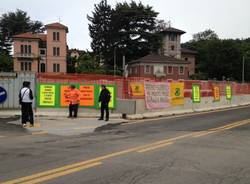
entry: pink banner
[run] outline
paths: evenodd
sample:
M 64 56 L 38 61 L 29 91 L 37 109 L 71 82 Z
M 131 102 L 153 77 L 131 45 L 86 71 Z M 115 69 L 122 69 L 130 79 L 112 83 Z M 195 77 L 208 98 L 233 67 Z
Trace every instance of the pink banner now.
M 145 82 L 144 86 L 145 92 L 145 98 L 146 108 L 149 109 L 155 109 L 166 108 L 170 106 L 169 83 L 165 82 Z

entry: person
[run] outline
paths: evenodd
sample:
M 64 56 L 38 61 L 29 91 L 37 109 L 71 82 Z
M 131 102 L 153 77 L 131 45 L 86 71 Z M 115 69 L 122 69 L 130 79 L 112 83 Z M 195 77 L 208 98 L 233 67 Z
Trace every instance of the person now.
M 67 93 L 67 97 L 69 100 L 69 114 L 68 118 L 77 118 L 78 112 L 78 108 L 80 101 L 80 91 L 77 89 L 76 89 L 75 85 L 71 85 L 70 88 L 70 90 L 68 94 Z
M 34 122 L 33 111 L 32 107 L 33 93 L 31 89 L 30 88 L 30 82 L 28 81 L 24 81 L 23 84 L 23 86 L 19 93 L 19 102 L 21 106 L 22 122 L 23 127 L 25 127 L 28 125 L 25 123 L 30 122 L 30 127 L 32 127 L 34 126 Z
M 105 85 L 100 86 L 102 87 L 102 88 L 99 98 L 99 102 L 101 102 L 101 115 L 99 119 L 99 120 L 103 120 L 104 118 L 104 111 L 106 111 L 106 117 L 105 121 L 108 121 L 109 119 L 109 104 L 111 97 L 111 95 L 109 91 L 106 87 Z

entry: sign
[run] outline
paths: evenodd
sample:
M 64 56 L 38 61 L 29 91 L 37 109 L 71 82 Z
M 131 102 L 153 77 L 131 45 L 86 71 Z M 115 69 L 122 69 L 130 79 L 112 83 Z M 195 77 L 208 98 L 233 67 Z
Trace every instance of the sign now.
M 174 105 L 183 105 L 184 103 L 184 83 L 182 82 L 173 82 L 171 83 L 170 84 L 170 88 L 171 104 Z
M 200 85 L 198 84 L 193 84 L 192 87 L 192 97 L 193 103 L 200 103 L 201 99 L 200 90 Z
M 95 104 L 95 86 L 93 85 L 80 85 L 80 89 L 79 87 L 80 93 L 80 106 L 93 107 Z
M 219 86 L 213 86 L 213 91 L 214 101 L 220 101 L 220 90 Z
M 159 82 L 145 82 L 144 86 L 145 88 L 145 100 L 147 109 L 154 109 L 165 108 L 169 107 L 170 103 L 169 102 L 169 83 Z
M 132 94 L 132 96 L 144 96 L 144 84 L 142 83 L 136 82 L 132 82 L 130 83 L 130 87 Z
M 0 103 L 4 103 L 6 101 L 7 97 L 7 91 L 2 87 L 0 87 Z
M 69 97 L 68 99 L 67 95 L 70 91 L 70 86 L 68 85 L 61 85 L 60 90 L 60 104 L 62 107 L 69 106 Z
M 114 86 L 106 86 L 106 87 L 109 91 L 111 95 L 111 98 L 109 104 L 109 108 L 115 108 L 116 95 L 115 88 Z M 102 91 L 101 85 L 99 88 L 99 94 L 100 96 L 101 89 Z M 101 107 L 101 103 L 99 103 L 99 109 Z M 98 97 L 99 100 L 99 96 Z
M 232 98 L 232 90 L 231 85 L 226 85 L 226 98 L 227 100 L 231 100 Z
M 56 105 L 56 86 L 54 85 L 46 84 L 41 84 L 40 87 L 39 95 L 40 93 L 39 104 L 41 106 L 45 106 L 52 107 Z

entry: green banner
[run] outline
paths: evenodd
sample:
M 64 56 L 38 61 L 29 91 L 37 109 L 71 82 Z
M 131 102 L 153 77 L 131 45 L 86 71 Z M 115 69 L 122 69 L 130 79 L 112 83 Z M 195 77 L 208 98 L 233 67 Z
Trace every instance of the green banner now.
M 193 103 L 200 103 L 201 99 L 200 89 L 200 85 L 198 84 L 193 84 L 192 87 L 192 97 Z
M 67 108 L 69 103 L 67 99 L 65 93 L 66 95 L 69 91 L 70 84 L 62 84 L 42 83 L 38 83 L 37 86 L 36 94 L 37 96 L 36 101 L 37 107 L 48 108 Z M 100 103 L 98 102 L 101 89 L 101 85 L 93 84 L 75 84 L 76 88 L 80 89 L 80 102 L 79 106 L 85 108 L 92 108 L 99 109 L 100 107 Z M 111 95 L 111 100 L 109 104 L 110 109 L 115 109 L 116 107 L 117 89 L 116 85 L 106 85 L 107 89 L 110 91 Z
M 226 98 L 227 100 L 231 100 L 232 98 L 232 89 L 231 85 L 226 85 Z

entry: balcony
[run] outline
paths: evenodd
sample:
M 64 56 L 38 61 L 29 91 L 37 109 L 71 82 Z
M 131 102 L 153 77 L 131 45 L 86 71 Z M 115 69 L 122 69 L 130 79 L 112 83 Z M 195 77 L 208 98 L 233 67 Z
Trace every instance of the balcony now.
M 16 58 L 30 58 L 31 59 L 39 57 L 35 54 L 33 53 L 32 53 L 15 53 L 14 56 Z

